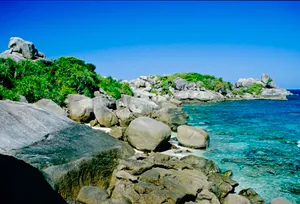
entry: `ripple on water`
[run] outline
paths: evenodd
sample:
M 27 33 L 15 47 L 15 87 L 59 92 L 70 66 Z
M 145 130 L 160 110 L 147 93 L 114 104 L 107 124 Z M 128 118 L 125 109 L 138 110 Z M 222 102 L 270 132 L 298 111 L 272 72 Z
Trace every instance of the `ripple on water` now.
M 230 169 L 233 171 L 233 178 L 239 182 L 237 192 L 242 189 L 251 187 L 255 190 L 268 202 L 275 197 L 284 197 L 295 203 L 300 203 L 300 145 L 300 126 L 299 117 L 300 107 L 300 95 L 299 98 L 286 101 L 265 101 L 261 100 L 251 101 L 230 101 L 221 103 L 205 104 L 198 105 L 196 104 L 182 106 L 190 117 L 188 123 L 191 125 L 200 127 L 207 130 L 210 135 L 210 147 L 202 154 L 208 158 L 214 160 L 223 171 Z

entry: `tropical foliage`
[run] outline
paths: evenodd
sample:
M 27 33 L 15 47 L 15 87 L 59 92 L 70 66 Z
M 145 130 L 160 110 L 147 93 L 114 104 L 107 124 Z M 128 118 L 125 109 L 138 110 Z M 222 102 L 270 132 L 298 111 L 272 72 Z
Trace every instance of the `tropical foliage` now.
M 132 95 L 132 91 L 127 83 L 121 83 L 111 77 L 103 77 L 95 73 L 95 66 L 92 64 L 86 63 L 82 60 L 72 57 L 61 57 L 51 63 L 45 63 L 42 61 L 35 61 L 25 60 L 18 62 L 12 61 L 14 60 L 0 58 L 0 99 L 20 100 L 20 95 L 25 96 L 29 102 L 35 102 L 42 98 L 46 98 L 51 99 L 62 106 L 67 95 L 76 93 L 85 95 L 91 97 L 93 96 L 94 91 L 99 90 L 100 87 L 110 95 L 116 98 L 120 98 L 122 94 Z

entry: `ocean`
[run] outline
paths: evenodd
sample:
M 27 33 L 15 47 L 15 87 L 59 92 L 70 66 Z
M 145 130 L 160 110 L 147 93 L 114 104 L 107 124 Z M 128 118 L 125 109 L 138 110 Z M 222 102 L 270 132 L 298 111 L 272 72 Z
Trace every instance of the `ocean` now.
M 289 96 L 287 101 L 258 100 L 238 101 L 230 101 L 215 103 L 184 105 L 183 109 L 188 113 L 189 117 L 188 123 L 193 126 L 196 126 L 207 130 L 210 136 L 210 145 L 201 155 L 216 162 L 222 171 L 233 170 L 233 175 L 232 179 L 236 180 L 240 184 L 237 188 L 236 191 L 251 187 L 258 193 L 268 202 L 273 198 L 278 197 L 284 197 L 294 203 L 300 203 L 300 90 L 289 90 L 293 93 L 299 95 Z

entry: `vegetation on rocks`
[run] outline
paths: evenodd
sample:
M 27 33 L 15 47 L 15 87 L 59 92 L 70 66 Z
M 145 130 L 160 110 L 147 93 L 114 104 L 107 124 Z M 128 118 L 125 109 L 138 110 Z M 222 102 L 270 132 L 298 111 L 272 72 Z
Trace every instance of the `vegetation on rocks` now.
M 82 60 L 72 57 L 62 57 L 55 60 L 50 63 L 46 63 L 42 61 L 38 61 L 24 60 L 16 62 L 11 59 L 0 58 L 0 99 L 19 100 L 21 95 L 25 96 L 29 103 L 35 102 L 43 98 L 48 98 L 61 105 L 63 105 L 67 95 L 76 93 L 85 95 L 89 97 L 93 96 L 94 92 L 102 88 L 109 95 L 115 98 L 120 98 L 122 94 L 132 95 L 133 94 L 131 89 L 127 83 L 121 83 L 111 77 L 103 77 L 95 73 L 95 66 L 92 64 L 86 63 Z
M 203 74 L 195 73 L 191 72 L 193 73 L 177 73 L 172 75 L 164 76 L 160 76 L 158 77 L 161 82 L 162 93 L 165 94 L 169 94 L 169 87 L 175 87 L 173 80 L 179 77 L 187 81 L 188 82 L 192 82 L 196 83 L 199 82 L 203 82 L 198 86 L 200 87 L 197 88 L 202 87 L 209 90 L 217 91 L 220 89 L 224 88 L 231 91 L 232 85 L 230 82 L 224 82 L 222 78 L 221 77 L 219 78 L 212 75 Z
M 262 89 L 263 89 L 263 85 L 259 84 L 253 84 L 247 87 L 244 87 L 239 89 L 235 89 L 231 92 L 238 95 L 242 95 L 248 93 L 250 94 L 255 93 L 257 95 L 259 95 Z

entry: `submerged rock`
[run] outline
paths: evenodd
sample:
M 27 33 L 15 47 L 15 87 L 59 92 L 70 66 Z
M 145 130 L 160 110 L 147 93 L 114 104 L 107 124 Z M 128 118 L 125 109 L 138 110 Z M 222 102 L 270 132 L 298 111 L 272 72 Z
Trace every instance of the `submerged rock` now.
M 118 158 L 125 158 L 134 154 L 134 152 L 132 148 L 103 132 L 91 129 L 88 126 L 79 124 L 64 116 L 58 115 L 34 105 L 8 101 L 0 101 L 0 153 L 11 155 L 39 169 L 45 176 L 53 189 L 57 190 L 66 200 L 75 200 L 79 191 L 83 186 L 90 185 L 101 187 L 107 186 L 114 168 L 118 165 Z
M 291 202 L 286 199 L 282 197 L 278 197 L 280 198 L 275 198 L 270 201 L 270 204 L 293 204 Z
M 163 123 L 147 117 L 139 117 L 131 122 L 126 131 L 126 134 L 128 138 L 129 143 L 133 146 L 139 150 L 142 150 L 151 151 L 155 150 L 166 143 L 167 143 L 171 136 L 171 130 L 167 125 Z

